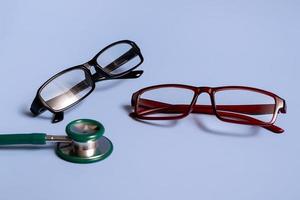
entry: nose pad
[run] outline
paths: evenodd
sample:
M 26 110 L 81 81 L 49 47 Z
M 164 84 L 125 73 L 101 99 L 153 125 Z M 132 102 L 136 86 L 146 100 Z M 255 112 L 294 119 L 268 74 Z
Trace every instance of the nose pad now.
M 88 64 L 90 63 L 85 63 L 84 66 L 88 69 L 89 69 L 92 75 L 96 73 L 97 72 L 95 66 Z
M 213 113 L 211 99 L 209 94 L 205 92 L 202 92 L 198 97 L 198 98 L 195 104 L 192 109 L 192 113 L 193 113 L 192 117 L 194 121 L 199 128 L 203 130 L 208 130 L 210 125 L 214 126 L 215 123 L 219 121 Z
M 95 66 L 93 66 L 89 68 L 90 71 L 92 75 L 96 73 L 97 73 Z
M 196 101 L 195 106 L 198 105 L 211 105 L 211 101 L 210 96 L 208 93 L 201 93 L 198 97 Z

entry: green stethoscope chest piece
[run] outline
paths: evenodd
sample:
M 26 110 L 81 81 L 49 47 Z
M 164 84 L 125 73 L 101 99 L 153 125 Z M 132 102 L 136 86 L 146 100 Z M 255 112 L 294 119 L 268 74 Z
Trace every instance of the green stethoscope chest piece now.
M 96 121 L 87 119 L 76 120 L 68 124 L 66 128 L 67 135 L 73 140 L 72 143 L 58 143 L 56 150 L 57 155 L 63 159 L 71 162 L 80 163 L 89 163 L 99 161 L 104 159 L 110 155 L 113 149 L 113 145 L 109 139 L 103 136 L 104 130 L 105 130 L 102 124 Z
M 0 135 L 0 145 L 32 144 L 34 145 L 39 144 L 39 145 L 44 144 L 49 141 L 57 142 L 56 151 L 57 155 L 61 158 L 67 161 L 75 163 L 90 163 L 99 161 L 104 159 L 110 155 L 113 150 L 113 146 L 110 140 L 103 135 L 105 130 L 102 124 L 97 121 L 89 119 L 80 119 L 71 122 L 67 125 L 66 130 L 67 136 L 47 135 L 43 133 L 21 134 Z
M 113 145 L 109 139 L 103 136 L 100 138 L 93 144 L 91 145 L 95 145 L 97 146 L 90 149 L 85 150 L 84 148 L 82 149 L 76 149 L 72 144 L 58 143 L 57 145 L 56 152 L 58 156 L 67 161 L 77 163 L 90 163 L 99 161 L 104 159 L 110 155 L 113 149 Z

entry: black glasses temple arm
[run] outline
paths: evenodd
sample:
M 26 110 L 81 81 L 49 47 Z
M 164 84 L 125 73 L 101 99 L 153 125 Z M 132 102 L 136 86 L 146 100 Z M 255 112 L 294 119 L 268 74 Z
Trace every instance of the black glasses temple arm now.
M 142 70 L 134 70 L 136 71 L 132 71 L 120 77 L 114 78 L 115 79 L 133 79 L 138 78 L 142 75 L 144 71 Z
M 45 107 L 40 100 L 38 96 L 38 94 L 34 99 L 31 105 L 30 110 L 33 115 L 36 116 L 45 111 L 46 109 Z
M 107 72 L 111 72 L 115 70 L 124 64 L 138 55 L 140 54 L 135 50 L 137 49 L 132 48 L 126 52 L 111 63 L 105 67 L 104 68 Z

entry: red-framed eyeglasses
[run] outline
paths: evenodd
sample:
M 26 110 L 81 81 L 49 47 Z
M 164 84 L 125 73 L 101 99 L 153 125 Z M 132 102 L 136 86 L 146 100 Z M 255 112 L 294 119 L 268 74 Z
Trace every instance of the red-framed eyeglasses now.
M 162 85 L 157 85 L 144 88 L 136 92 L 132 96 L 132 105 L 134 108 L 134 112 L 130 115 L 136 118 L 144 120 L 165 120 L 180 119 L 185 117 L 190 113 L 214 114 L 222 121 L 240 124 L 260 126 L 275 133 L 281 133 L 285 131 L 281 128 L 274 125 L 274 123 L 279 113 L 286 113 L 286 105 L 285 100 L 270 92 L 256 88 L 241 86 L 207 87 L 196 87 L 187 85 L 175 84 L 166 84 Z M 200 105 L 196 104 L 198 98 L 201 93 L 208 93 L 211 101 L 209 105 Z

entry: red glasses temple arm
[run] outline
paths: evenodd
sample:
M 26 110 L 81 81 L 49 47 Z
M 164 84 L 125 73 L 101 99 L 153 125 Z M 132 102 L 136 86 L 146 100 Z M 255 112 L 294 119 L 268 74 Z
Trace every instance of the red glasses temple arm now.
M 273 114 L 275 105 L 273 104 L 258 104 L 254 105 L 220 105 L 216 106 L 216 109 L 220 111 L 226 111 L 235 112 L 252 115 L 271 114 Z M 156 101 L 144 99 L 140 99 L 139 101 L 139 105 L 143 107 L 166 107 L 167 105 L 168 109 L 164 112 L 173 113 L 182 113 L 189 109 L 190 105 L 178 105 L 180 104 L 174 105 L 168 104 Z M 192 113 L 213 114 L 214 114 L 213 109 L 211 105 L 194 105 L 192 111 Z
M 262 123 L 261 121 L 248 116 L 242 115 L 235 113 L 231 112 L 236 112 L 246 114 L 256 115 L 265 114 L 274 114 L 274 104 L 259 104 L 257 105 L 223 105 L 217 106 L 218 112 L 222 117 L 232 118 L 239 119 L 241 123 L 246 124 L 256 123 L 257 124 Z M 139 99 L 139 106 L 147 108 L 153 108 L 142 111 L 141 115 L 142 114 L 147 114 L 159 112 L 170 113 L 184 113 L 189 109 L 190 105 L 173 105 L 160 102 L 146 99 Z M 194 105 L 192 111 L 194 113 L 211 114 L 215 114 L 213 109 L 211 105 Z M 261 125 L 261 127 L 265 128 L 273 132 L 282 133 L 284 130 L 277 126 L 270 124 L 272 125 Z M 229 112 L 223 112 L 225 111 L 231 111 Z

